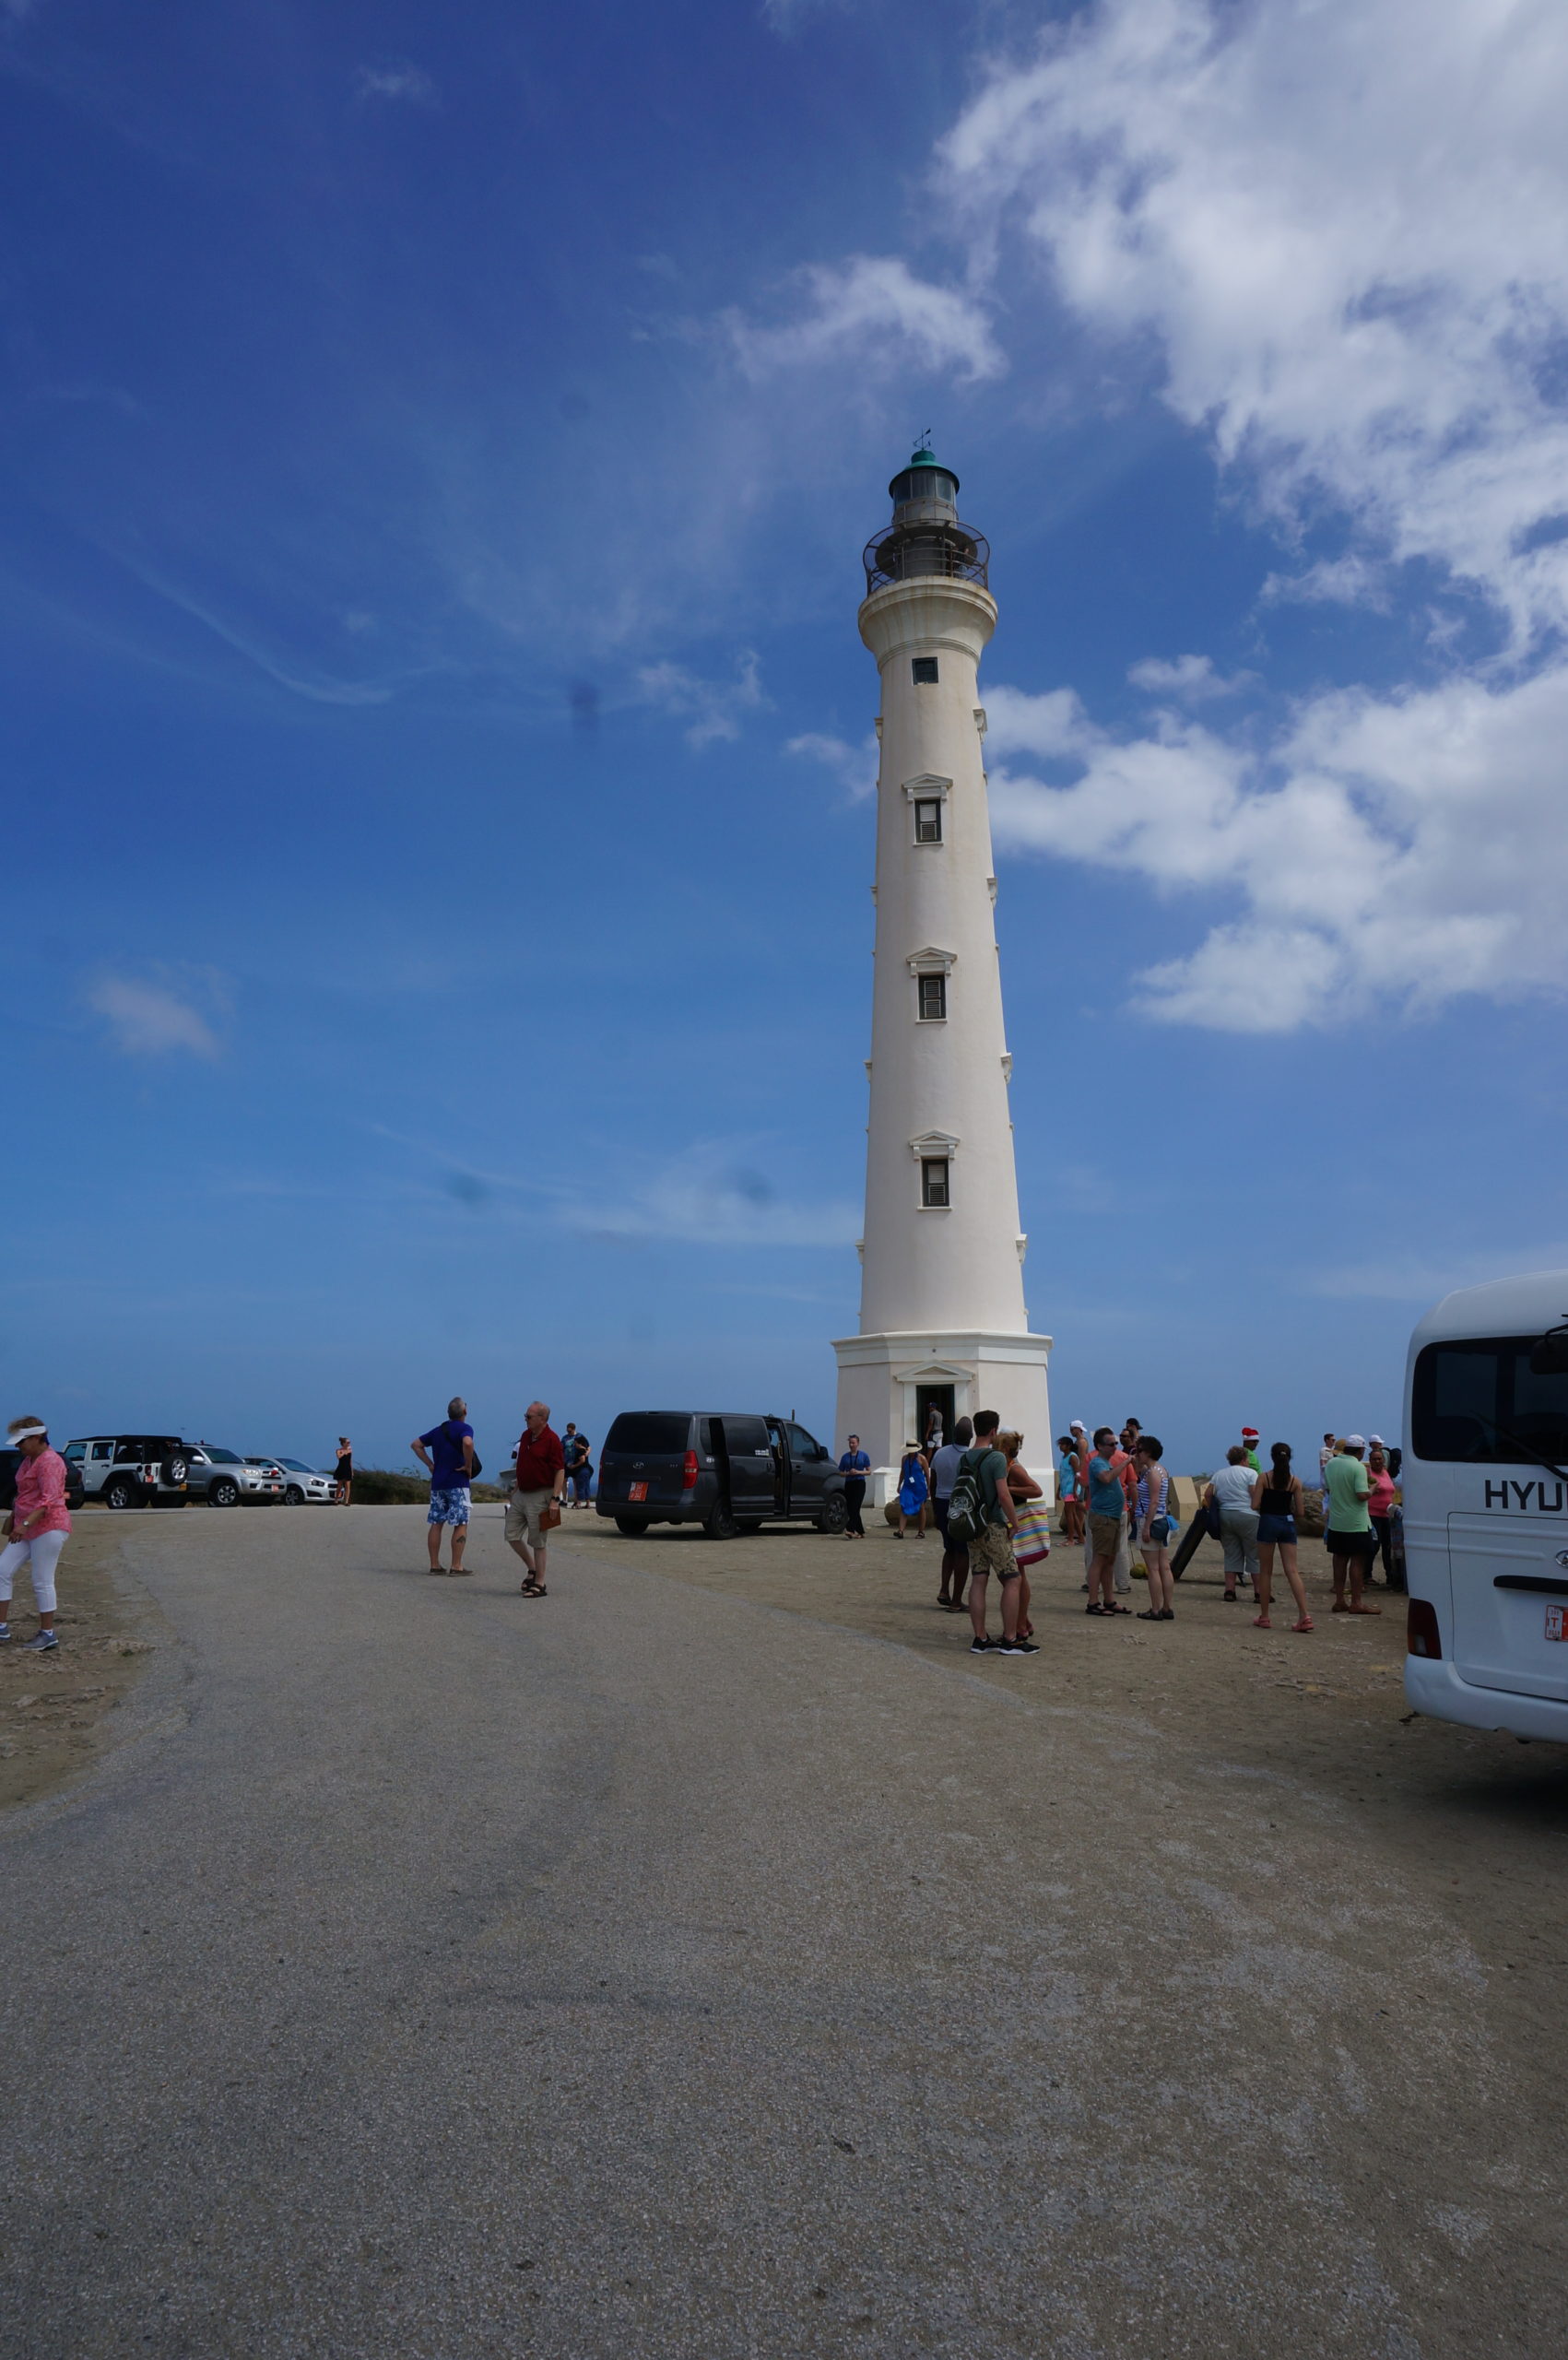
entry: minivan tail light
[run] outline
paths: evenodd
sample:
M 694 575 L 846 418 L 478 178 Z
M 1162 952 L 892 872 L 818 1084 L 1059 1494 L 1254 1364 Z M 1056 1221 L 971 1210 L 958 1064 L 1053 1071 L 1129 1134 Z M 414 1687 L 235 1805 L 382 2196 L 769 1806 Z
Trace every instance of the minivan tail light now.
M 684 1455 L 682 1483 L 683 1490 L 690 1490 L 695 1487 L 698 1478 L 698 1457 L 695 1451 L 689 1449 Z
M 1411 1597 L 1408 1606 L 1408 1650 L 1410 1655 L 1439 1661 L 1443 1655 L 1440 1628 L 1434 1606 L 1430 1601 Z

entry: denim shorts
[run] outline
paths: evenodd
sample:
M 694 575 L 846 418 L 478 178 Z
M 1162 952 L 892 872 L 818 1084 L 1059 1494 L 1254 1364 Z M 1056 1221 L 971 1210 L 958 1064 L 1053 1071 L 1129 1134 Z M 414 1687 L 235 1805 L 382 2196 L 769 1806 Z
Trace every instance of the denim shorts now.
M 432 1485 L 427 1521 L 430 1526 L 446 1525 L 465 1528 L 469 1521 L 470 1493 L 467 1486 L 439 1488 Z
M 1271 1544 L 1296 1543 L 1298 1536 L 1293 1514 L 1277 1515 L 1263 1512 L 1258 1517 L 1257 1542 Z

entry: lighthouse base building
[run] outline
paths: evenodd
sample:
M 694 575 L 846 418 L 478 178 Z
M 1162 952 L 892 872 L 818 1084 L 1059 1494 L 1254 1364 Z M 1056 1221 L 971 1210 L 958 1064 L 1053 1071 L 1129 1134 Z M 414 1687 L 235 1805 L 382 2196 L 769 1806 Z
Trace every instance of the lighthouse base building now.
M 929 1332 L 864 1334 L 834 1341 L 838 1368 L 838 1431 L 841 1438 L 855 1432 L 873 1461 L 867 1500 L 879 1507 L 896 1493 L 899 1464 L 907 1443 L 923 1437 L 929 1408 L 935 1401 L 943 1412 L 945 1434 L 950 1437 L 955 1421 L 983 1408 L 996 1409 L 1005 1425 L 1024 1434 L 1023 1458 L 1050 1498 L 1054 1498 L 1055 1453 L 1051 1441 L 1047 1371 L 1052 1339 L 1037 1335 Z
M 923 1439 L 934 1403 L 950 1437 L 956 1419 L 987 1407 L 1024 1435 L 1023 1458 L 1050 1495 L 1055 1463 L 1047 1385 L 1050 1338 L 1031 1332 L 1021 1278 L 1027 1241 L 1020 1225 L 999 960 L 977 666 L 996 623 L 985 541 L 957 518 L 958 478 L 923 448 L 891 485 L 893 520 L 865 551 L 867 589 L 858 624 L 881 674 L 877 834 L 875 962 L 860 1332 L 837 1341 L 839 1446 L 853 1432 L 872 1460 L 871 1500 L 880 1505 L 891 1493 L 905 1446 Z

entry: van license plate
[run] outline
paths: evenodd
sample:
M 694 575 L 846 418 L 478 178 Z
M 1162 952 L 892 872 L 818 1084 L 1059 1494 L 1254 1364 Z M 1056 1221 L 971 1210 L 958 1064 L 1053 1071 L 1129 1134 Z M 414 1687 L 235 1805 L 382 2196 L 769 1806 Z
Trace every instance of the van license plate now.
M 1545 1638 L 1550 1641 L 1568 1641 L 1568 1610 L 1562 1604 L 1549 1604 L 1545 1611 Z
M 630 1483 L 628 1495 L 630 1500 L 635 1502 L 646 1501 L 648 1490 L 647 1481 Z M 1562 1636 L 1561 1629 L 1556 1635 Z

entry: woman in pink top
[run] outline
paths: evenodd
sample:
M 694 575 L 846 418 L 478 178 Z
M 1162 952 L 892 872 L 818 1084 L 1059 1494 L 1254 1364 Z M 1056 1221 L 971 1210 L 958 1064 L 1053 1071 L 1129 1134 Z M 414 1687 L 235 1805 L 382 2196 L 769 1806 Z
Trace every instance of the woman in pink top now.
M 1367 1504 L 1368 1515 L 1378 1543 L 1385 1584 L 1392 1586 L 1391 1539 L 1391 1521 L 1396 1492 L 1394 1479 L 1388 1471 L 1385 1450 L 1379 1446 L 1372 1449 L 1367 1459 L 1367 1470 L 1371 1487 Z
M 0 1644 L 10 1640 L 9 1608 L 16 1570 L 25 1563 L 29 1567 L 40 1629 L 25 1645 L 25 1651 L 45 1653 L 58 1646 L 54 1627 L 56 1607 L 55 1569 L 72 1527 L 65 1504 L 66 1473 L 64 1459 L 50 1447 L 47 1430 L 37 1417 L 12 1420 L 7 1439 L 19 1452 L 14 1506 L 3 1528 L 6 1544 L 0 1552 Z

